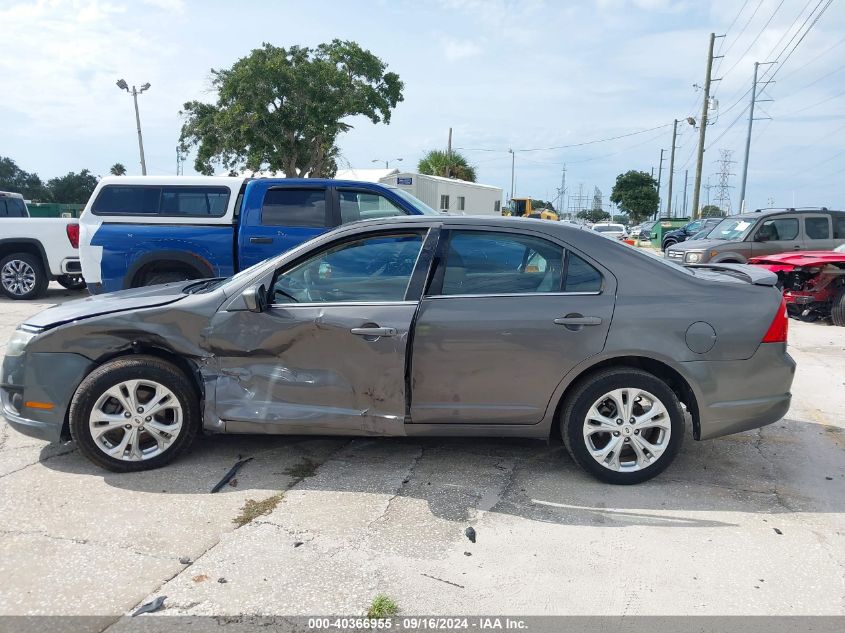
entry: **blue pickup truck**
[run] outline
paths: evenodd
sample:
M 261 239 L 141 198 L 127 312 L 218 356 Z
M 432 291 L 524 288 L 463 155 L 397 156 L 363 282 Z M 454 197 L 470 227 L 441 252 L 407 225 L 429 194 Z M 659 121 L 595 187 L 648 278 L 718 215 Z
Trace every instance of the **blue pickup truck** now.
M 336 226 L 357 220 L 398 215 L 438 214 L 415 197 L 397 188 L 374 183 L 324 179 L 251 178 L 239 177 L 148 177 L 108 177 L 100 181 L 80 218 L 80 254 L 83 276 L 93 294 L 180 280 L 228 276 L 287 250 Z

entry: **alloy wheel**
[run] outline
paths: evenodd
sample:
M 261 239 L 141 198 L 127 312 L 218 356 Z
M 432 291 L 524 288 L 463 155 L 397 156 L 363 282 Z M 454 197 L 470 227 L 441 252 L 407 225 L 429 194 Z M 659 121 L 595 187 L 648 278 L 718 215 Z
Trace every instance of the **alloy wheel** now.
M 33 290 L 36 284 L 36 273 L 33 267 L 25 261 L 18 259 L 12 259 L 5 264 L 0 272 L 0 282 L 7 291 L 12 294 L 17 296 L 21 296 L 25 295 Z
M 647 391 L 636 388 L 624 388 L 611 391 L 598 398 L 589 409 L 583 424 L 583 436 L 588 452 L 600 465 L 612 471 L 625 472 L 639 471 L 657 462 L 668 446 L 671 434 L 671 420 L 666 406 L 655 396 Z
M 179 436 L 183 423 L 183 411 L 181 403 L 172 391 L 160 383 L 149 380 L 127 380 L 110 387 L 96 401 L 89 417 L 89 430 L 96 446 L 108 456 L 125 461 L 142 461 L 160 455 L 169 449 Z

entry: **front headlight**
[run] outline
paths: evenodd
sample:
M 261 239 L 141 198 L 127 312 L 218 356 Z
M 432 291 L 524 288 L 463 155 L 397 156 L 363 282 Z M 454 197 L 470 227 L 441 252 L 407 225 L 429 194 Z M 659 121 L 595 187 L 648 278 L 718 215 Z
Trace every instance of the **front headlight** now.
M 10 357 L 21 356 L 24 352 L 26 346 L 36 335 L 36 333 L 18 329 L 16 329 L 12 334 L 7 344 L 5 351 L 5 355 Z
M 702 260 L 702 252 L 690 252 L 685 254 L 684 262 L 689 263 L 696 263 Z

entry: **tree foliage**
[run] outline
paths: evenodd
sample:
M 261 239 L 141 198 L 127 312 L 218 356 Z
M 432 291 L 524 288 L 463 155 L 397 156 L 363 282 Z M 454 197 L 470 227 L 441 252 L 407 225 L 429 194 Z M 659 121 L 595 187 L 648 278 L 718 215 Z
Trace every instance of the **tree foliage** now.
M 626 214 L 621 214 L 612 216 L 612 221 L 618 223 L 626 225 L 629 224 L 630 220 L 629 216 Z
M 577 218 L 585 220 L 589 222 L 596 223 L 605 220 L 610 219 L 611 215 L 601 209 L 584 209 L 576 214 Z
M 110 174 L 116 176 L 121 176 L 126 175 L 127 171 L 126 167 L 121 163 L 118 162 L 111 166 L 110 170 Z
M 466 158 L 462 155 L 454 151 L 450 153 L 445 151 L 437 150 L 431 150 L 419 161 L 418 166 L 419 173 L 429 175 L 454 178 L 461 180 L 472 182 L 476 182 L 476 172 L 474 167 L 470 165 Z
M 656 181 L 650 174 L 640 171 L 632 170 L 622 174 L 618 175 L 609 200 L 617 205 L 621 211 L 628 215 L 633 222 L 640 223 L 657 212 L 659 201 Z
M 50 192 L 37 174 L 27 172 L 19 167 L 10 157 L 0 157 L 0 190 L 21 193 L 26 199 L 36 201 L 49 201 L 51 197 Z
M 389 123 L 392 109 L 402 100 L 403 84 L 396 73 L 386 71 L 386 63 L 354 42 L 336 40 L 313 48 L 296 46 L 285 49 L 266 43 L 238 61 L 229 69 L 211 71 L 213 87 L 219 92 L 215 105 L 194 101 L 185 103 L 181 114 L 186 117 L 180 136 L 181 150 L 197 147 L 196 170 L 204 174 L 213 174 L 215 163 L 228 171 L 239 169 L 281 171 L 288 177 L 318 177 L 335 175 L 338 150 L 335 143 L 339 134 L 353 128 L 345 119 L 361 114 L 374 123 Z
M 56 202 L 85 204 L 88 200 L 93 192 L 98 182 L 98 178 L 87 169 L 83 169 L 78 173 L 70 172 L 64 176 L 50 179 L 47 184 L 51 192 L 53 198 Z
M 712 205 L 705 205 L 701 210 L 701 215 L 700 217 L 704 218 L 719 217 L 723 217 L 727 214 L 719 207 L 711 204 Z

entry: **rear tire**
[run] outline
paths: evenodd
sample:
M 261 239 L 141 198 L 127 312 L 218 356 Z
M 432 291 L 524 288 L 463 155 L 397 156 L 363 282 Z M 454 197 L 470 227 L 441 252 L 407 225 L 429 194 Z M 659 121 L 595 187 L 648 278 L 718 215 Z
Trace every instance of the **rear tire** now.
M 845 288 L 843 286 L 833 298 L 831 308 L 831 321 L 835 326 L 845 327 Z
M 45 295 L 49 280 L 40 257 L 29 252 L 19 252 L 10 254 L 0 259 L 0 291 L 6 296 L 15 300 L 26 300 L 38 298 Z
M 684 413 L 677 396 L 665 382 L 650 373 L 632 367 L 622 367 L 602 371 L 583 380 L 569 396 L 562 411 L 561 432 L 564 444 L 575 462 L 594 477 L 606 483 L 624 485 L 637 484 L 652 478 L 667 468 L 680 450 L 685 430 Z
M 116 472 L 129 472 L 155 469 L 172 461 L 188 448 L 195 438 L 200 424 L 199 399 L 195 387 L 179 368 L 155 356 L 136 355 L 110 361 L 94 370 L 82 381 L 72 399 L 69 411 L 69 424 L 71 436 L 84 456 L 102 468 Z

